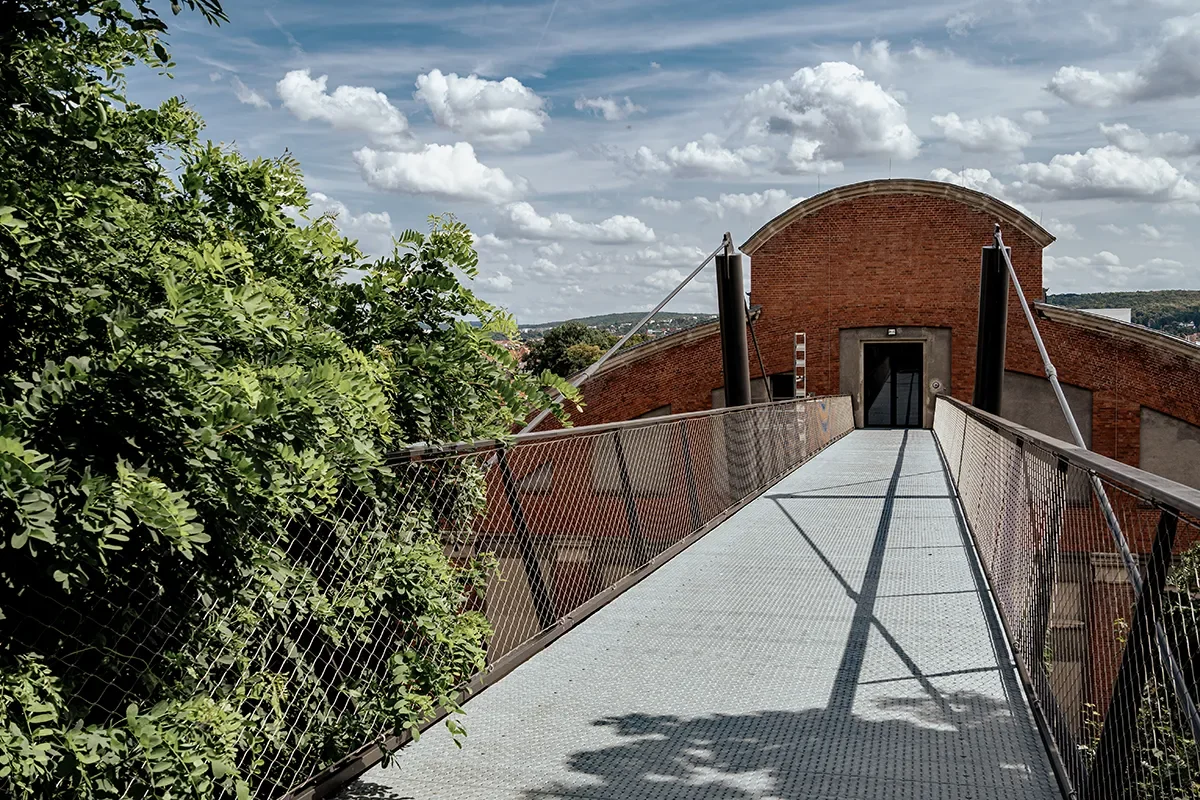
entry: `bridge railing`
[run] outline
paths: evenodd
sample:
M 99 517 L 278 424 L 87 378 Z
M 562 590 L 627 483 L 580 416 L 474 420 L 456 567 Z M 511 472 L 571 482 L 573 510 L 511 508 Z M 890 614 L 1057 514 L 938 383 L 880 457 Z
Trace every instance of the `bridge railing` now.
M 855 427 L 849 396 L 804 399 L 520 435 L 510 442 L 483 441 L 439 447 L 413 447 L 392 455 L 391 466 L 415 514 L 427 515 L 454 563 L 479 565 L 484 571 L 482 591 L 471 598 L 468 608 L 482 614 L 491 630 L 486 643 L 486 667 L 474 674 L 466 688 L 471 693 L 486 687 L 694 541 L 774 482 Z M 365 646 L 355 648 L 323 682 L 327 685 L 366 686 L 395 668 L 396 654 L 415 651 L 413 662 L 438 667 L 455 653 L 437 638 L 414 630 L 421 620 L 379 620 Z M 374 720 L 355 720 L 357 730 L 366 726 L 378 734 L 370 743 L 293 789 L 289 797 L 303 798 L 323 795 L 363 770 L 412 736 L 414 730 L 388 730 L 395 722 L 379 714 Z M 320 753 L 288 753 L 292 774 L 302 778 L 306 768 L 324 767 Z M 330 714 L 362 714 L 362 703 L 333 703 Z
M 938 397 L 934 429 L 1035 713 L 1066 795 L 1081 798 L 1200 798 L 1200 757 L 1195 700 L 1200 694 L 1200 492 L 1022 427 L 949 398 Z M 1100 479 L 1141 576 L 1132 581 L 1095 492 L 1093 478 Z

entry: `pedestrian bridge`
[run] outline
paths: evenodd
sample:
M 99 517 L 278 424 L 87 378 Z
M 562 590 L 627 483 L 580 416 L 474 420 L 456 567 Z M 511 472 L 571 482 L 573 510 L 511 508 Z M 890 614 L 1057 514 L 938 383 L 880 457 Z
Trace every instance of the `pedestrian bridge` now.
M 453 798 L 1049 798 L 1057 796 L 1051 769 L 1030 714 L 931 431 L 860 430 L 832 445 L 467 705 L 468 734 L 460 752 L 447 735 L 428 735 L 402 753 L 393 766 L 371 772 L 343 797 Z
M 932 430 L 852 430 L 848 398 L 828 398 L 539 434 L 508 444 L 411 453 L 403 469 L 451 473 L 450 465 L 470 458 L 487 476 L 487 508 L 456 546 L 458 556 L 494 552 L 500 567 L 482 610 L 494 627 L 487 668 L 470 686 L 459 746 L 443 728 L 385 741 L 395 758 L 380 765 L 381 747 L 366 748 L 323 779 L 346 799 L 583 798 L 592 799 L 1197 797 L 1200 767 L 1190 723 L 1196 668 L 1192 595 L 1166 572 L 1199 538 L 1200 494 L 941 397 Z M 1109 535 L 1111 521 L 1128 537 L 1128 554 Z

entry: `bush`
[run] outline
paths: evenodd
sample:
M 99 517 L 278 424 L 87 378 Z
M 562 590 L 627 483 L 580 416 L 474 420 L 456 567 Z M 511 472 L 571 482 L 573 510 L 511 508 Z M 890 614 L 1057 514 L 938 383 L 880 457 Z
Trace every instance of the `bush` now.
M 270 796 L 389 728 L 413 727 L 440 705 L 453 707 L 455 687 L 483 665 L 488 623 L 472 606 L 491 566 L 485 561 L 456 566 L 445 557 L 438 522 L 446 512 L 470 516 L 482 496 L 478 474 L 443 475 L 456 486 L 454 509 L 433 508 L 423 487 L 399 485 L 386 465 L 386 452 L 407 443 L 505 436 L 515 422 L 550 403 L 553 388 L 577 396 L 557 378 L 524 373 L 490 334 L 516 334 L 511 317 L 479 300 L 457 278 L 475 275 L 477 259 L 466 227 L 449 217 L 432 219 L 428 234 L 406 231 L 391 256 L 369 264 L 328 218 L 311 219 L 299 165 L 291 157 L 251 160 L 199 138 L 202 122 L 179 99 L 145 109 L 123 99 L 123 72 L 136 62 L 168 68 L 160 20 L 146 3 L 89 2 L 23 4 L 0 38 L 0 216 L 0 451 L 0 710 L 0 796 L 17 798 L 216 797 Z M 382 670 L 332 670 L 378 640 L 380 621 L 398 631 Z M 224 16 L 215 0 L 185 3 L 215 22 Z M 360 284 L 341 279 L 351 267 L 367 271 Z

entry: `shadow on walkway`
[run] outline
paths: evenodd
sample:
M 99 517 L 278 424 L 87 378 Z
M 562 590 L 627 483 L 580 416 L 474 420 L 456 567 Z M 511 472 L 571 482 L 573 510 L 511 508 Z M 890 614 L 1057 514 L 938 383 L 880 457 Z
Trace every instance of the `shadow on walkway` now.
M 556 780 L 523 793 L 525 798 L 654 798 L 658 800 L 747 800 L 754 798 L 812 799 L 821 798 L 996 798 L 1045 797 L 1045 784 L 1031 774 L 1003 744 L 1020 738 L 1008 705 L 978 694 L 963 692 L 946 695 L 948 710 L 927 699 L 884 698 L 880 704 L 898 706 L 891 711 L 913 716 L 914 720 L 869 721 L 822 709 L 798 712 L 767 711 L 742 715 L 716 715 L 691 719 L 634 714 L 594 722 L 607 727 L 628 742 L 573 754 L 568 765 L 573 778 Z M 928 761 L 931 754 L 939 755 L 936 764 Z

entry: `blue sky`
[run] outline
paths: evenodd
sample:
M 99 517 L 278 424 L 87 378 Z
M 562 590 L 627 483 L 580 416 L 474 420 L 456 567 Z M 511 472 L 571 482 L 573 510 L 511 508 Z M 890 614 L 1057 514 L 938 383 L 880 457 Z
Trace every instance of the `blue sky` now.
M 253 156 L 292 152 L 303 164 L 315 209 L 337 213 L 340 226 L 372 253 L 387 250 L 391 232 L 423 226 L 426 215 L 451 210 L 480 236 L 479 294 L 512 310 L 522 322 L 650 307 L 730 231 L 739 243 L 787 205 L 834 185 L 887 176 L 945 179 L 987 191 L 1025 209 L 1060 237 L 1046 253 L 1046 283 L 1052 292 L 1200 287 L 1196 231 L 1200 210 L 1200 0 L 963 0 L 959 2 L 733 3 L 633 0 L 429 4 L 301 1 L 228 3 L 229 23 L 215 29 L 186 14 L 174 18 L 169 43 L 178 66 L 172 83 L 141 73 L 132 80 L 133 96 L 146 103 L 180 93 L 205 116 L 209 136 Z M 669 306 L 682 312 L 714 306 L 711 275 L 704 275 Z

